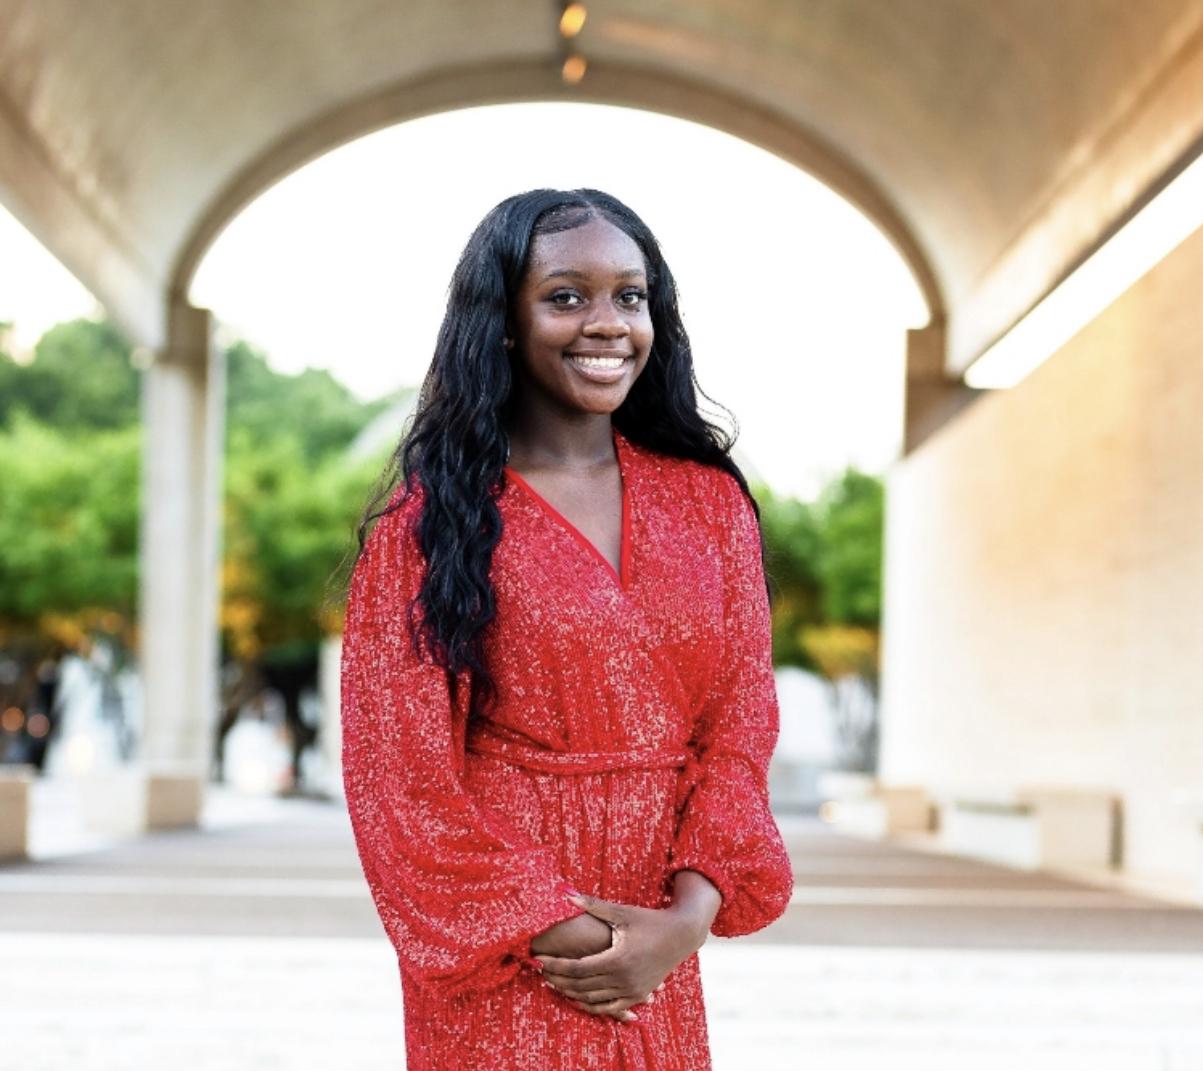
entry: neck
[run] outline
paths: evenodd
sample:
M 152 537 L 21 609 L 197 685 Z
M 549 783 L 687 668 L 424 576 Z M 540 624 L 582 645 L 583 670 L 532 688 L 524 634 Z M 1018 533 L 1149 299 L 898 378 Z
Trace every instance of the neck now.
M 524 422 L 519 419 L 510 430 L 510 463 L 524 468 L 591 468 L 614 461 L 613 428 L 609 414 L 582 414 L 581 418 L 554 421 Z

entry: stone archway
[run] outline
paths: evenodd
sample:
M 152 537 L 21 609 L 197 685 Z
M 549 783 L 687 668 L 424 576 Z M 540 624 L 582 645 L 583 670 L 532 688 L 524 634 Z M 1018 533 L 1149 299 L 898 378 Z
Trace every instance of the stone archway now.
M 167 345 L 146 372 L 146 503 L 143 533 L 143 682 L 148 713 L 145 745 L 151 798 L 147 822 L 152 826 L 188 821 L 179 809 L 155 808 L 154 796 L 194 772 L 199 785 L 190 797 L 199 809 L 216 686 L 216 598 L 218 567 L 215 534 L 218 520 L 224 378 L 212 341 L 212 316 L 189 305 L 187 294 L 202 258 L 227 224 L 276 182 L 332 150 L 369 133 L 427 115 L 486 104 L 572 100 L 639 108 L 707 125 L 766 149 L 814 176 L 860 209 L 890 240 L 914 276 L 930 310 L 929 326 L 910 332 L 907 353 L 907 445 L 914 445 L 916 399 L 929 411 L 932 401 L 963 392 L 946 381 L 943 370 L 944 299 L 928 255 L 889 196 L 861 169 L 817 135 L 753 103 L 672 73 L 598 63 L 584 82 L 569 89 L 545 62 L 452 68 L 398 83 L 305 120 L 262 149 L 197 212 L 175 257 L 167 292 Z
M 546 61 L 449 68 L 395 84 L 373 95 L 342 104 L 288 131 L 254 157 L 195 217 L 176 257 L 169 290 L 182 300 L 204 255 L 227 223 L 272 185 L 290 173 L 339 146 L 377 130 L 431 114 L 480 105 L 541 101 L 571 101 L 616 105 L 656 112 L 706 125 L 766 149 L 814 176 L 860 209 L 887 236 L 913 274 L 927 304 L 932 322 L 943 321 L 945 309 L 941 287 L 926 251 L 890 197 L 864 170 L 817 134 L 761 106 L 669 72 L 594 63 L 582 83 L 567 88 Z

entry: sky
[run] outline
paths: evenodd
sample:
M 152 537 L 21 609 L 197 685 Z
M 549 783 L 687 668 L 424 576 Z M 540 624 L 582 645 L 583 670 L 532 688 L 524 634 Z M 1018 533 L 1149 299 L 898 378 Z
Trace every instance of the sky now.
M 7 346 L 19 358 L 27 358 L 41 335 L 53 324 L 68 319 L 98 315 L 100 310 L 95 298 L 0 205 L 0 322 L 12 324 Z
M 657 114 L 590 104 L 547 103 L 480 107 L 432 116 L 379 131 L 335 150 L 277 183 L 228 225 L 205 256 L 191 288 L 191 301 L 215 310 L 226 338 L 244 337 L 283 372 L 323 366 L 364 399 L 421 381 L 429 364 L 455 262 L 473 228 L 494 204 L 513 193 L 540 186 L 602 188 L 638 211 L 655 234 L 679 285 L 682 315 L 693 346 L 697 379 L 706 396 L 732 412 L 738 427 L 737 460 L 776 492 L 808 498 L 848 463 L 882 472 L 898 453 L 901 440 L 905 329 L 925 323 L 928 315 L 918 286 L 891 244 L 859 211 L 810 176 L 772 154 L 715 130 Z M 0 319 L 15 320 L 19 340 L 57 320 L 88 313 L 93 302 L 74 280 L 58 281 L 29 251 L 11 244 L 12 221 L 0 217 L 0 246 L 6 250 L 0 282 Z M 730 429 L 732 418 L 702 397 L 706 414 Z

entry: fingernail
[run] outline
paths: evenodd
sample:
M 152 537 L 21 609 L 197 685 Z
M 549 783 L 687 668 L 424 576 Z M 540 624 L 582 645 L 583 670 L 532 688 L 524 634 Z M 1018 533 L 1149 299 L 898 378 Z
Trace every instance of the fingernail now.
M 567 882 L 560 882 L 558 886 L 557 885 L 558 890 L 568 896 L 574 896 L 578 897 L 582 895 L 579 890 L 576 889 Z
M 627 1017 L 627 1021 L 639 1021 L 639 1017 L 633 1012 L 628 1012 Z

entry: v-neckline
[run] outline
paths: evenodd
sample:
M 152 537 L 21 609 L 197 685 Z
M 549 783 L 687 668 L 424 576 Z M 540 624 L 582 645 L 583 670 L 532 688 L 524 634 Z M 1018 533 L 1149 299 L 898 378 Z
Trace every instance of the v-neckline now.
M 599 562 L 622 591 L 628 591 L 630 583 L 630 527 L 631 523 L 629 466 L 624 464 L 627 443 L 624 436 L 612 425 L 612 435 L 621 483 L 621 526 L 619 567 L 617 571 L 609 560 L 587 536 L 558 510 L 523 477 L 506 463 L 503 471 L 526 491 L 533 501 Z

